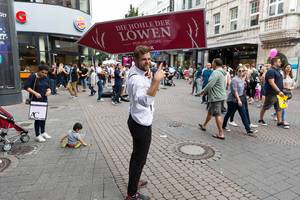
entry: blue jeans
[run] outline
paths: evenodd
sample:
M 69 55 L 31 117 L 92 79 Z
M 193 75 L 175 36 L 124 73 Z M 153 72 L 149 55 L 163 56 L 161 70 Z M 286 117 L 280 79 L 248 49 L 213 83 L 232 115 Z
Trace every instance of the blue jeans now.
M 195 93 L 197 94 L 201 92 L 201 80 L 202 79 L 198 78 L 196 80 L 196 89 Z
M 84 90 L 85 88 L 86 90 L 86 78 L 80 78 L 80 83 Z
M 285 122 L 286 120 L 286 109 L 282 109 L 282 121 Z
M 244 126 L 247 132 L 250 130 L 250 125 L 249 120 L 247 116 L 246 107 L 244 103 L 243 104 L 242 106 L 239 106 L 238 103 L 232 102 L 227 102 L 228 106 L 227 112 L 224 118 L 223 124 L 222 127 L 225 128 L 230 117 L 238 110 L 240 116 L 242 120 Z
M 36 137 L 37 137 L 41 134 L 45 132 L 45 125 L 46 121 L 44 120 L 35 120 L 34 125 Z
M 102 98 L 103 90 L 103 80 L 99 80 L 97 83 L 98 89 L 98 96 L 97 100 L 100 100 Z
M 51 94 L 54 95 L 57 93 L 56 88 L 56 80 L 54 79 L 50 79 L 50 84 Z

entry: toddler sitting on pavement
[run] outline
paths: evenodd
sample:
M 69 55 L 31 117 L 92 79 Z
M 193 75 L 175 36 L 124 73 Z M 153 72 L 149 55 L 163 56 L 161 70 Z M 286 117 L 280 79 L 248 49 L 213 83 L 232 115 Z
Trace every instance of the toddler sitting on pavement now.
M 61 143 L 61 147 L 79 148 L 81 145 L 86 146 L 87 146 L 87 144 L 82 138 L 80 134 L 80 132 L 82 129 L 82 124 L 80 123 L 75 123 L 73 127 L 73 130 L 68 133 L 68 135 L 67 135 L 62 139 Z

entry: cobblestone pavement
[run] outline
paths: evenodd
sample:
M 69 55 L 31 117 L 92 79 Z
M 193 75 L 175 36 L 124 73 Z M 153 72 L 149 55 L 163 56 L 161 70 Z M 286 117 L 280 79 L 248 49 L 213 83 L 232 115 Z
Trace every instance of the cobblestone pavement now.
M 63 91 L 62 95 L 54 96 L 50 96 L 48 118 L 46 125 L 46 130 L 53 138 L 45 143 L 36 143 L 34 140 L 34 133 L 32 121 L 28 121 L 28 106 L 21 104 L 5 107 L 9 112 L 13 114 L 16 121 L 26 124 L 30 131 L 31 139 L 29 143 L 23 144 L 16 143 L 13 147 L 27 146 L 31 146 L 35 147 L 35 151 L 25 155 L 12 156 L 0 152 L 0 157 L 9 157 L 12 161 L 12 166 L 0 174 L 0 200 L 35 200 L 39 199 L 46 200 L 90 200 L 111 200 L 122 199 L 122 196 L 115 183 L 114 179 L 99 147 L 90 129 L 87 125 L 86 119 L 82 116 L 82 112 L 78 102 L 70 99 Z M 78 149 L 60 148 L 59 143 L 60 139 L 71 129 L 75 121 L 83 122 L 85 138 L 91 146 Z M 14 134 L 13 131 L 8 133 Z
M 155 112 L 155 117 L 153 125 L 153 138 L 147 162 L 142 178 L 149 181 L 148 186 L 140 190 L 157 200 L 164 199 L 265 199 L 269 200 L 274 199 L 300 199 L 300 120 L 297 116 L 300 112 L 297 108 L 300 104 L 300 90 L 296 91 L 288 110 L 287 114 L 291 127 L 290 131 L 278 128 L 270 118 L 271 110 L 266 115 L 266 120 L 270 125 L 266 127 L 260 127 L 256 138 L 244 136 L 242 127 L 231 127 L 232 131 L 225 133 L 226 137 L 225 141 L 216 140 L 210 136 L 216 131 L 214 121 L 211 122 L 206 132 L 201 132 L 197 127 L 198 123 L 204 121 L 206 114 L 205 105 L 200 103 L 201 99 L 190 95 L 190 85 L 183 81 L 176 81 L 176 87 L 168 87 L 160 90 L 156 99 Z M 19 157 L 17 166 L 0 175 L 0 199 L 67 199 L 106 199 L 119 200 L 126 192 L 126 187 L 128 179 L 128 168 L 132 144 L 131 137 L 127 127 L 128 102 L 114 107 L 108 99 L 101 103 L 81 92 L 78 100 L 70 101 L 63 92 L 57 97 L 51 97 L 54 108 L 50 110 L 48 127 L 55 128 L 48 131 L 55 137 L 49 142 L 38 145 L 38 150 L 33 154 Z M 82 121 L 87 132 L 86 137 L 92 146 L 74 151 L 67 149 L 63 150 L 58 147 L 58 141 L 62 133 L 76 120 Z M 182 157 L 175 150 L 177 146 L 186 142 L 204 144 L 214 149 L 215 155 L 207 160 L 194 160 Z M 12 111 L 16 111 L 22 114 L 17 114 L 19 120 L 27 118 L 22 105 L 7 107 Z M 250 113 L 253 123 L 257 122 L 259 109 L 254 105 L 250 105 Z M 239 124 L 243 124 L 237 114 L 234 120 Z M 32 146 L 37 144 L 31 141 Z
M 266 116 L 267 121 L 272 125 L 268 127 L 259 127 L 259 133 L 257 138 L 251 138 L 244 135 L 242 128 L 234 128 L 230 134 L 226 133 L 226 141 L 217 141 L 210 136 L 215 130 L 213 122 L 206 133 L 201 132 L 197 127 L 197 123 L 204 120 L 206 113 L 205 106 L 200 104 L 200 99 L 192 96 L 186 83 L 181 81 L 173 88 L 161 89 L 156 101 L 155 121 L 153 127 L 153 139 L 148 160 L 144 171 L 143 178 L 149 181 L 148 187 L 141 190 L 155 199 L 296 199 L 300 199 L 299 177 L 300 149 L 298 145 L 300 141 L 299 132 L 300 119 L 296 117 L 299 111 L 291 109 L 287 111 L 292 126 L 290 130 L 278 129 L 269 119 L 270 111 Z M 112 106 L 109 101 L 95 105 L 94 100 L 87 98 L 81 98 L 80 102 L 93 132 L 108 162 L 120 190 L 124 194 L 126 189 L 128 166 L 131 150 L 131 138 L 127 128 L 126 122 L 128 115 L 128 104 L 124 103 L 118 106 Z M 210 145 L 221 154 L 220 158 L 216 157 L 209 162 L 193 161 L 176 156 L 174 148 L 178 143 L 190 141 Z M 257 122 L 259 109 L 254 106 L 249 106 L 253 122 Z M 299 103 L 299 90 L 290 104 L 290 108 L 295 108 Z M 168 126 L 173 122 L 180 122 L 183 126 L 176 128 Z M 238 115 L 235 120 L 241 125 Z

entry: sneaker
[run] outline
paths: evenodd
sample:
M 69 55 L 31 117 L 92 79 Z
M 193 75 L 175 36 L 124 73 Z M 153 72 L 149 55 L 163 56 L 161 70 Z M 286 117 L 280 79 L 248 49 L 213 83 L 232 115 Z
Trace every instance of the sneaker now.
M 227 127 L 223 127 L 224 130 L 228 132 L 229 132 L 231 131 L 232 130 Z
M 228 122 L 229 125 L 236 127 L 238 127 L 238 124 L 236 122 L 232 121 L 233 122 Z
M 38 135 L 40 136 L 37 136 L 35 140 L 38 142 L 43 143 L 41 142 L 46 142 L 46 141 L 42 135 Z
M 277 121 L 278 119 L 277 120 L 277 115 L 275 114 L 271 114 L 271 117 L 273 121 Z
M 140 188 L 144 187 L 149 183 L 145 180 L 140 180 L 138 183 L 138 188 Z
M 104 102 L 104 100 L 102 99 L 97 99 L 97 102 Z
M 260 120 L 258 121 L 259 125 L 266 126 L 267 126 L 267 124 L 264 120 Z
M 258 132 L 258 130 L 254 130 L 250 129 L 251 130 L 247 131 L 248 136 L 249 135 L 254 134 Z
M 46 139 L 51 139 L 52 137 L 45 132 L 41 134 L 42 137 Z
M 134 196 L 127 196 L 125 200 L 150 200 L 150 197 L 144 195 L 137 192 Z
M 117 103 L 113 101 L 112 102 L 113 105 L 117 105 Z
M 281 122 L 276 124 L 278 125 L 276 126 L 281 127 L 285 129 L 289 129 L 291 127 L 283 122 Z
M 250 126 L 250 128 L 258 128 L 258 125 L 254 124 L 251 123 Z

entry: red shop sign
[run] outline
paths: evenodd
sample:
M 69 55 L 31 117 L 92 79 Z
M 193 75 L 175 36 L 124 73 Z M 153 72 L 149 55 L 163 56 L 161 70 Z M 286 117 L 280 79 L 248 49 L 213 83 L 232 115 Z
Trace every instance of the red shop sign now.
M 18 11 L 16 14 L 16 18 L 17 22 L 22 23 L 26 23 L 27 19 L 27 15 L 25 11 Z
M 157 15 L 138 17 L 106 22 L 96 23 L 79 39 L 78 43 L 83 46 L 89 47 L 101 51 L 114 54 L 121 53 L 128 53 L 133 52 L 136 46 L 141 45 L 145 45 L 150 46 L 152 50 L 164 50 L 187 49 L 197 49 L 206 47 L 205 15 L 203 9 L 194 9 L 194 10 L 175 12 Z

